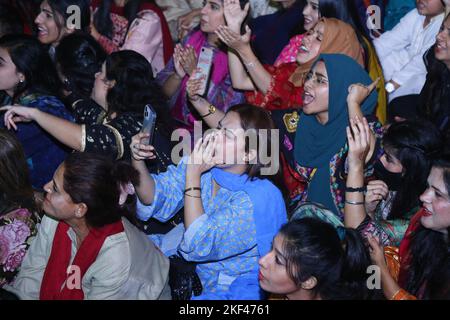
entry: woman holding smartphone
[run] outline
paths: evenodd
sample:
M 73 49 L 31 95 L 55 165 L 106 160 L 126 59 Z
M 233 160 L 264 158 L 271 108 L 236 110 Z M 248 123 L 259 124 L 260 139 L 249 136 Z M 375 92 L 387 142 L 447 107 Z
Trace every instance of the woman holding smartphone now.
M 78 101 L 74 109 L 76 124 L 63 120 L 34 108 L 25 108 L 21 106 L 6 106 L 0 110 L 8 110 L 5 114 L 5 123 L 9 129 L 17 127 L 16 123 L 34 121 L 42 128 L 62 143 L 77 151 L 96 152 L 108 155 L 115 159 L 130 159 L 129 145 L 132 137 L 142 129 L 142 121 L 145 105 L 151 104 L 158 114 L 158 122 L 154 140 L 157 146 L 168 146 L 167 140 L 170 132 L 167 123 L 168 117 L 164 115 L 164 104 L 159 95 L 159 88 L 153 79 L 150 63 L 141 55 L 133 51 L 120 51 L 110 55 L 103 64 L 101 72 L 97 72 L 91 99 Z M 166 167 L 169 163 L 167 151 L 157 154 L 161 157 L 158 162 Z
M 282 194 L 271 180 L 278 175 L 270 176 L 265 170 L 275 169 L 278 173 L 274 159 L 267 162 L 262 159 L 261 154 L 270 154 L 272 131 L 275 127 L 267 111 L 257 107 L 245 104 L 232 106 L 219 122 L 218 129 L 197 142 L 190 157 L 184 157 L 177 166 L 170 166 L 166 173 L 149 175 L 142 160 L 155 157 L 152 146 L 141 145 L 140 141 L 145 135 L 141 133 L 133 138 L 131 145 L 132 153 L 132 165 L 140 172 L 140 184 L 135 187 L 139 199 L 138 208 L 138 217 L 142 220 L 147 220 L 152 217 L 164 222 L 171 218 L 184 206 L 184 221 L 164 236 L 160 235 L 151 236 L 152 241 L 167 255 L 180 254 L 186 261 L 197 263 L 196 270 L 204 291 L 195 299 L 262 299 L 258 281 L 258 259 L 270 251 L 271 242 L 281 225 L 287 221 L 286 210 Z M 255 132 L 255 145 L 246 138 L 246 132 Z
M 194 125 L 194 121 L 202 121 L 202 115 L 193 110 L 187 97 L 186 90 L 188 80 L 196 68 L 198 59 L 202 48 L 205 47 L 213 50 L 212 69 L 210 77 L 206 77 L 205 81 L 208 81 L 208 90 L 205 95 L 213 107 L 225 112 L 230 106 L 244 102 L 244 96 L 242 92 L 235 91 L 232 86 L 229 71 L 227 53 L 220 45 L 220 41 L 215 33 L 219 26 L 225 24 L 223 0 L 207 0 L 201 12 L 201 18 L 200 29 L 196 29 L 190 33 L 176 46 L 173 58 L 170 60 L 165 69 L 160 72 L 157 77 L 157 81 L 161 84 L 163 91 L 170 99 L 169 105 L 171 110 L 172 117 L 175 119 L 177 127 L 193 131 Z

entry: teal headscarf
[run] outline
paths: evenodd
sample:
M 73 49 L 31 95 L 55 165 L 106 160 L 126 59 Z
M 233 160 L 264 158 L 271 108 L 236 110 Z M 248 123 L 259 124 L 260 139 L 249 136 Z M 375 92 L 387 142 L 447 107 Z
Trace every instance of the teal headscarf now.
M 301 114 L 296 132 L 294 153 L 296 161 L 301 167 L 318 168 L 308 186 L 308 201 L 320 203 L 338 215 L 338 210 L 331 195 L 330 174 L 330 161 L 346 143 L 346 128 L 349 124 L 349 118 L 347 102 L 348 89 L 351 84 L 360 83 L 367 86 L 373 82 L 366 71 L 353 59 L 343 54 L 321 54 L 312 67 L 319 61 L 323 61 L 327 70 L 329 87 L 328 120 L 327 124 L 323 125 L 319 123 L 314 115 Z M 375 89 L 362 104 L 361 108 L 364 115 L 368 115 L 372 113 L 377 102 L 377 94 Z

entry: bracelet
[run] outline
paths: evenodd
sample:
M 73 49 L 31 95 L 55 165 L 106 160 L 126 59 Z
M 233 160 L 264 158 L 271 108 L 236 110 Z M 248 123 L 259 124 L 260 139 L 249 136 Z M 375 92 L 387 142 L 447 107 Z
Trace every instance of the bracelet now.
M 185 195 L 186 193 L 186 192 L 190 191 L 195 190 L 201 191 L 201 188 L 199 187 L 190 187 L 192 188 L 188 188 L 184 190 Z
M 362 193 L 367 191 L 367 190 L 366 186 L 362 186 L 364 187 L 359 187 L 355 188 L 351 187 L 346 187 L 345 190 L 347 192 L 357 192 Z
M 200 115 L 201 118 L 204 118 L 210 115 L 215 113 L 216 111 L 216 107 L 214 105 L 210 104 L 208 108 L 209 112 L 208 113 L 204 115 Z
M 186 193 L 184 195 L 189 197 L 196 198 L 201 198 L 201 196 L 198 196 L 190 195 Z
M 365 204 L 364 200 L 363 202 L 350 201 L 346 200 L 345 201 L 346 204 L 355 205 L 363 205 Z
M 255 67 L 255 63 L 253 61 L 246 63 L 245 61 L 244 64 L 247 68 L 254 68 Z

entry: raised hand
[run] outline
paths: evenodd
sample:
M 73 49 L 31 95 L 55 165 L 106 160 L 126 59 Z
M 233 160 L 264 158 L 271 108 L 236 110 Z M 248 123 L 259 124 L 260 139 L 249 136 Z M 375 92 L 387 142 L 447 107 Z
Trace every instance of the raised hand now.
M 8 130 L 11 130 L 12 127 L 14 130 L 18 130 L 16 123 L 21 122 L 30 122 L 34 120 L 36 109 L 22 106 L 18 106 L 5 106 L 0 108 L 0 111 L 7 111 L 4 116 L 4 122 Z
M 182 65 L 182 52 L 184 49 L 181 44 L 177 44 L 175 47 L 173 57 L 174 61 L 174 65 L 177 77 L 183 78 L 186 74 Z
M 372 216 L 376 209 L 376 208 L 381 200 L 386 198 L 389 192 L 389 188 L 385 182 L 381 180 L 373 180 L 368 183 L 367 187 L 367 191 L 365 197 L 365 206 L 368 214 Z
M 380 267 L 386 264 L 383 247 L 379 244 L 379 239 L 372 236 L 373 235 L 368 235 L 367 238 L 369 246 L 369 250 L 371 259 L 373 263 Z
M 218 35 L 219 39 L 223 42 L 229 47 L 233 49 L 238 52 L 239 52 L 246 47 L 250 46 L 251 30 L 247 25 L 246 28 L 246 32 L 243 36 L 239 33 L 232 31 L 229 27 L 225 26 L 219 26 L 215 33 Z
M 367 98 L 377 85 L 381 78 L 377 78 L 373 83 L 367 86 L 364 85 L 359 83 L 350 85 L 348 89 L 347 103 L 350 104 L 354 104 L 361 105 L 364 101 Z
M 143 138 L 147 138 L 151 135 L 148 133 L 143 133 L 141 132 L 132 137 L 132 140 L 130 146 L 131 154 L 133 159 L 137 161 L 140 161 L 148 159 L 154 159 L 156 158 L 154 146 L 143 144 L 141 142 Z
M 197 59 L 198 59 L 195 51 L 193 47 L 189 46 L 187 46 L 181 52 L 181 59 L 180 61 L 185 73 L 191 76 L 195 69 L 196 69 L 197 63 Z
M 187 170 L 188 173 L 196 175 L 200 175 L 205 172 L 209 170 L 215 166 L 219 163 L 214 156 L 218 139 L 219 137 L 219 132 L 215 131 L 207 135 L 203 139 L 199 139 L 196 143 L 188 161 Z
M 202 83 L 205 78 L 205 76 L 201 73 L 201 69 L 196 68 L 198 69 L 195 69 L 193 74 L 190 77 L 187 83 L 187 92 L 188 96 L 191 101 L 198 101 L 201 97 L 201 93 Z
M 364 168 L 365 160 L 370 149 L 370 136 L 372 133 L 365 117 L 362 121 L 357 117 L 354 119 L 350 119 L 350 126 L 346 128 L 347 132 L 348 143 L 349 149 L 347 158 L 349 166 L 349 170 L 356 170 L 354 169 L 363 170 Z
M 249 12 L 250 5 L 249 1 L 242 10 L 239 0 L 224 0 L 224 15 L 228 26 L 235 32 L 240 33 L 241 26 Z

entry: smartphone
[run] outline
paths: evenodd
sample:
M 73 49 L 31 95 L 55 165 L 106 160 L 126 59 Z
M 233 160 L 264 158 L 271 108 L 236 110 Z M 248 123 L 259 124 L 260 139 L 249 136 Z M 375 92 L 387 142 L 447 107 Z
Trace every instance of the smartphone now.
M 156 113 L 152 106 L 148 103 L 145 107 L 144 112 L 143 126 L 142 127 L 141 132 L 150 134 L 150 136 L 145 138 L 141 140 L 142 143 L 147 145 L 152 144 L 154 133 L 156 121 Z
M 207 91 L 209 80 L 210 73 L 212 65 L 213 57 L 213 50 L 210 48 L 202 47 L 200 53 L 198 60 L 197 67 L 201 70 L 199 74 L 198 75 L 199 78 L 203 76 L 204 77 L 201 84 L 201 88 L 199 94 L 200 95 L 204 95 Z

